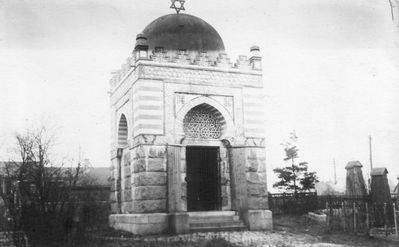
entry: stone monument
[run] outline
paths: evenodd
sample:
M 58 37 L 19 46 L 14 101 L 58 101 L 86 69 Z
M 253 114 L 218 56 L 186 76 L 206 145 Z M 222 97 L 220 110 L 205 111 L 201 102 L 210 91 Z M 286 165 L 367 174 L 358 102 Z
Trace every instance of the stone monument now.
M 261 57 L 258 46 L 251 47 L 249 57 L 242 55 L 233 63 L 226 53 L 222 39 L 214 28 L 202 19 L 191 15 L 178 13 L 162 16 L 150 23 L 137 37 L 133 52 L 119 71 L 115 72 L 110 82 L 111 134 L 112 211 L 109 224 L 116 229 L 126 230 L 136 234 L 183 233 L 194 230 L 247 228 L 251 230 L 272 229 L 272 216 L 268 208 L 264 138 L 264 104 Z

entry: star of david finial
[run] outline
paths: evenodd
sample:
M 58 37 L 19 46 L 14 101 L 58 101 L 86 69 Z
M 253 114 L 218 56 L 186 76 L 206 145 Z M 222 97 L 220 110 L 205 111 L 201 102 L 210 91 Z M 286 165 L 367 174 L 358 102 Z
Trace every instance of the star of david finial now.
M 185 10 L 184 6 L 185 0 L 171 0 L 172 3 L 170 7 L 171 8 L 176 10 L 176 11 L 178 15 L 181 10 Z

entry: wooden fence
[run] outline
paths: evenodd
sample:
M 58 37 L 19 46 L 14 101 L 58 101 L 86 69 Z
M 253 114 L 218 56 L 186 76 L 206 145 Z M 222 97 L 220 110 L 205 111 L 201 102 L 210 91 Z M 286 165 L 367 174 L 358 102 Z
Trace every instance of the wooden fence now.
M 283 193 L 269 194 L 269 209 L 275 214 L 301 214 L 309 212 L 318 209 L 318 197 L 316 192 L 309 192 L 305 193 Z
M 369 233 L 372 235 L 388 235 L 398 232 L 398 222 L 399 206 L 397 203 L 397 198 L 393 197 L 391 202 L 384 203 L 380 204 L 372 203 L 370 196 L 356 197 L 348 197 L 343 195 L 325 196 L 319 196 L 315 193 L 280 193 L 276 194 L 269 194 L 269 207 L 273 214 L 304 214 L 313 211 L 318 211 L 327 215 L 327 226 L 329 230 L 340 230 L 348 232 L 363 233 Z
M 370 196 L 356 197 L 349 197 L 342 195 L 318 196 L 317 193 L 278 193 L 276 194 L 269 194 L 269 209 L 275 214 L 303 214 L 317 210 L 327 215 L 327 227 L 331 230 L 341 230 L 351 232 L 367 232 L 371 230 L 382 232 L 384 234 L 388 234 L 396 232 L 398 227 L 396 221 L 399 208 L 395 204 L 398 198 L 392 197 L 392 201 L 384 204 L 378 204 L 372 203 Z
M 386 235 L 397 233 L 397 217 L 396 213 L 399 207 L 394 203 L 389 203 L 377 204 L 362 200 L 354 201 L 356 200 L 344 200 L 339 204 L 327 204 L 327 208 L 326 212 L 327 218 L 327 227 L 331 230 L 342 230 L 347 232 L 362 233 L 367 233 L 371 235 Z
M 327 227 L 331 230 L 341 230 L 349 232 L 367 232 L 369 228 L 372 217 L 370 217 L 372 210 L 369 201 L 369 197 L 356 197 L 334 196 L 327 196 L 325 197 L 320 197 L 320 206 L 325 205 L 323 208 L 327 216 Z

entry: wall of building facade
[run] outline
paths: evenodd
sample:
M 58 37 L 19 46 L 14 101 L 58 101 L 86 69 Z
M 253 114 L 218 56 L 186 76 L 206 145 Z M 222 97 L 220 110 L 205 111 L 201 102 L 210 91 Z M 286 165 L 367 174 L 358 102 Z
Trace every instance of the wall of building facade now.
M 113 80 L 110 99 L 111 109 L 111 155 L 112 193 L 111 191 L 112 212 L 129 214 L 176 212 L 187 211 L 185 174 L 186 170 L 185 155 L 185 146 L 190 145 L 218 146 L 220 151 L 220 159 L 222 210 L 241 209 L 240 201 L 246 200 L 244 209 L 267 209 L 267 196 L 264 139 L 264 106 L 263 85 L 261 72 L 243 64 L 221 66 L 211 66 L 206 63 L 189 64 L 175 63 L 153 58 L 130 62 L 130 66 L 124 68 L 124 74 L 119 76 L 117 81 Z M 226 128 L 219 140 L 190 140 L 185 137 L 182 128 L 184 113 L 201 102 L 208 104 L 220 112 L 226 121 Z M 118 146 L 118 124 L 122 113 L 126 116 L 128 124 L 128 137 L 127 146 L 123 147 Z M 120 147 L 123 151 L 122 156 L 118 157 L 117 151 Z M 169 174 L 175 171 L 179 167 L 177 175 Z M 171 154 L 173 144 L 176 152 Z
M 127 212 L 130 213 L 144 213 L 167 212 L 167 168 L 166 145 L 161 145 L 141 144 L 132 149 L 132 203 L 130 203 Z

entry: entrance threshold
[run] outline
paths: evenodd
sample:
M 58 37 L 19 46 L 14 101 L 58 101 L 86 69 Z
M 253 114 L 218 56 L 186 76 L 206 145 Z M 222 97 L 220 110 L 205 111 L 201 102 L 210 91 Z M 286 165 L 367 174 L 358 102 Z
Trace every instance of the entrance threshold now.
M 188 212 L 189 216 L 192 217 L 210 216 L 236 216 L 237 214 L 237 212 L 235 211 L 197 211 L 195 212 Z
M 220 231 L 233 230 L 237 231 L 242 230 L 247 230 L 247 228 L 235 211 L 205 211 L 201 212 L 189 212 L 189 227 L 191 232 L 202 231 Z

